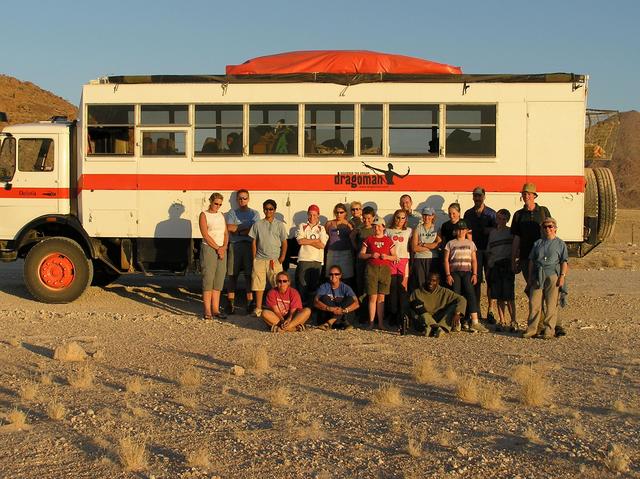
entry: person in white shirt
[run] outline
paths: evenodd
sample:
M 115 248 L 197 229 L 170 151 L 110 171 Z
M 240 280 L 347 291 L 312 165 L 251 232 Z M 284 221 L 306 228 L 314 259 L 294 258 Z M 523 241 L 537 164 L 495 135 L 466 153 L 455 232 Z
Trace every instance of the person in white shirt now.
M 297 242 L 300 246 L 295 274 L 296 286 L 300 293 L 305 306 L 311 305 L 320 280 L 322 267 L 324 263 L 324 249 L 328 239 L 328 235 L 324 227 L 319 223 L 320 215 L 320 211 L 317 205 L 313 204 L 308 207 L 307 214 L 308 222 L 300 225 L 297 232 L 296 237 Z

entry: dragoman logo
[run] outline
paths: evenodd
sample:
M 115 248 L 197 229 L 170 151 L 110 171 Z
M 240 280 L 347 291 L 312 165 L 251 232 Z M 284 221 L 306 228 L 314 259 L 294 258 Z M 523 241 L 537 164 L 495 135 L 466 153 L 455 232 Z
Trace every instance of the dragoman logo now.
M 407 172 L 403 175 L 394 171 L 393 163 L 388 163 L 386 170 L 362 162 L 363 166 L 369 168 L 372 172 L 338 172 L 334 177 L 334 184 L 339 185 L 345 184 L 354 189 L 363 186 L 368 187 L 383 188 L 387 185 L 393 185 L 396 179 L 402 179 L 410 174 L 410 167 L 407 167 Z

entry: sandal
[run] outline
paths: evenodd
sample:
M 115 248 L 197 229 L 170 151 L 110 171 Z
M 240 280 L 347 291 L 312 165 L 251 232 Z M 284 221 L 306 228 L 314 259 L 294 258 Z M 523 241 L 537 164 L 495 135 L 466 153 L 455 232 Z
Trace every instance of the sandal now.
M 206 315 L 206 314 L 202 316 L 202 320 L 205 321 L 210 321 L 214 318 L 210 315 Z
M 332 327 L 332 326 L 328 321 L 318 326 L 317 329 L 324 331 L 327 331 L 331 329 Z

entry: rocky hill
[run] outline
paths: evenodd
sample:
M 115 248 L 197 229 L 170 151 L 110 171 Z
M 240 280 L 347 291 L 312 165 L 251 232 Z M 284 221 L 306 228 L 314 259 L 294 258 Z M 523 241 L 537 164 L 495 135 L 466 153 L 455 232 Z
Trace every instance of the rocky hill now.
M 620 124 L 612 161 L 599 161 L 589 162 L 593 166 L 605 166 L 611 168 L 614 174 L 618 190 L 619 206 L 623 208 L 640 208 L 640 111 L 629 111 L 618 114 Z M 30 82 L 23 82 L 10 76 L 0 75 L 0 111 L 7 114 L 10 123 L 21 123 L 41 120 L 45 120 L 55 115 L 63 115 L 74 120 L 77 116 L 77 108 L 62 98 L 42 89 Z M 0 122 L 0 129 L 7 124 Z
M 53 116 L 58 115 L 66 116 L 70 119 L 75 119 L 77 115 L 77 108 L 64 99 L 39 87 L 31 82 L 24 82 L 10 76 L 0 75 L 0 112 L 5 112 L 11 124 L 46 120 Z M 0 129 L 8 123 L 0 123 Z

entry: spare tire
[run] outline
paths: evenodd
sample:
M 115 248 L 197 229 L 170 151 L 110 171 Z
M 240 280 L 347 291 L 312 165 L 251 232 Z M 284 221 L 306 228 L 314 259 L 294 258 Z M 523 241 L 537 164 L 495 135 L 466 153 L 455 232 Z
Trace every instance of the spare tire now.
M 597 235 L 599 241 L 604 241 L 612 235 L 615 225 L 617 213 L 617 194 L 613 175 L 609 168 L 592 168 L 596 179 L 598 194 L 598 230 Z
M 585 180 L 584 216 L 588 218 L 598 218 L 599 202 L 598 187 L 594 171 L 590 168 L 585 168 L 584 172 Z

